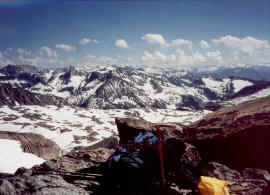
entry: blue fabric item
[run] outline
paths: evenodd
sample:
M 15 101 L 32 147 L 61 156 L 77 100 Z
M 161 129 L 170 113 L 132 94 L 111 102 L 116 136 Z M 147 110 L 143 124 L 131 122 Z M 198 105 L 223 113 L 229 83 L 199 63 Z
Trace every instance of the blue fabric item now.
M 115 162 L 118 162 L 120 159 L 122 155 L 122 153 L 128 153 L 128 150 L 126 148 L 120 147 L 119 150 L 120 154 L 114 154 L 112 158 Z
M 128 153 L 128 150 L 125 148 L 124 147 L 120 147 L 118 152 L 115 153 L 109 157 L 108 162 L 109 167 L 111 167 L 113 162 L 119 162 L 121 158 L 122 154 L 127 153 Z
M 128 151 L 126 148 L 120 147 L 119 151 L 123 153 L 127 153 Z
M 113 160 L 116 162 L 118 162 L 120 160 L 121 156 L 121 154 L 120 154 L 113 156 Z
M 138 153 L 131 153 L 125 156 L 121 156 L 121 161 L 127 164 L 128 165 L 132 166 L 130 167 L 138 168 L 143 164 L 143 160 L 140 158 Z
M 143 135 L 140 131 L 139 135 L 135 138 L 135 143 L 139 143 L 143 141 Z
M 135 138 L 135 143 L 141 143 L 145 141 L 149 142 L 147 143 L 150 144 L 152 145 L 157 143 L 158 139 L 152 132 L 148 132 L 144 134 L 143 135 L 140 131 L 139 135 Z

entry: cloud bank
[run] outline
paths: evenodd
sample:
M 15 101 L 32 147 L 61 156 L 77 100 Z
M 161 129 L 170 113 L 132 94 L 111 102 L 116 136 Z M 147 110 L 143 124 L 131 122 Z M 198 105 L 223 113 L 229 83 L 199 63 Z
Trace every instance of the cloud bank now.
M 66 52 L 70 52 L 74 50 L 75 50 L 77 49 L 73 46 L 65 44 L 56 44 L 56 46 L 55 46 L 57 49 L 61 49 Z
M 203 40 L 201 40 L 200 43 L 200 47 L 204 49 L 210 48 L 210 46 L 207 41 Z
M 93 39 L 86 38 L 84 38 L 80 40 L 79 42 L 80 43 L 78 44 L 85 45 L 92 43 L 97 44 L 100 43 L 95 39 L 91 40 Z
M 267 40 L 260 40 L 253 37 L 248 36 L 244 38 L 240 38 L 229 35 L 227 35 L 217 39 L 212 39 L 212 42 L 216 44 L 222 44 L 229 48 L 245 53 L 249 54 L 250 56 L 253 55 L 256 50 L 265 49 L 269 49 L 270 47 L 270 46 Z
M 129 48 L 128 44 L 125 40 L 121 39 L 120 40 L 116 40 L 115 42 L 115 46 L 119 48 Z
M 81 39 L 76 46 L 69 44 L 57 44 L 54 46 L 49 46 L 43 45 L 37 50 L 26 48 L 9 48 L 0 51 L 0 65 L 15 64 L 29 64 L 41 66 L 48 66 L 61 67 L 69 65 L 106 65 L 111 64 L 164 66 L 175 67 L 198 67 L 210 65 L 223 66 L 235 64 L 270 64 L 270 46 L 268 41 L 249 36 L 243 37 L 238 37 L 230 35 L 223 36 L 206 40 L 194 41 L 182 38 L 167 40 L 160 34 L 152 34 L 148 33 L 141 37 L 137 37 L 142 39 L 140 44 L 130 47 L 127 41 L 123 39 L 116 40 L 113 46 L 119 48 L 128 49 L 125 57 L 120 53 L 115 53 L 114 56 L 106 55 L 98 55 L 94 53 L 95 51 L 89 51 L 81 54 L 79 48 L 96 41 L 86 38 Z M 103 44 L 95 44 L 95 47 L 99 47 Z M 64 53 L 59 51 L 68 52 L 68 56 Z M 77 48 L 79 52 L 71 52 L 76 50 Z M 139 47 L 142 42 L 143 46 Z
M 152 34 L 148 33 L 150 34 L 146 34 L 142 37 L 140 38 L 143 40 L 144 40 L 149 43 L 154 44 L 158 44 L 163 47 L 169 47 L 169 45 L 163 37 L 162 35 L 158 34 Z

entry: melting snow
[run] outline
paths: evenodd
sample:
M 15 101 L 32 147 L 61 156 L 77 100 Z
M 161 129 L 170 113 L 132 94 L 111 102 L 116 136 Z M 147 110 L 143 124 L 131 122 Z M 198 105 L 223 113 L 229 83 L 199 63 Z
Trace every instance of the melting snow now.
M 234 91 L 235 93 L 248 86 L 254 85 L 253 84 L 253 83 L 249 81 L 241 80 L 235 80 L 231 81 L 233 82 Z
M 19 141 L 3 139 L 0 139 L 0 172 L 14 174 L 17 169 L 21 167 L 30 168 L 37 164 L 41 164 L 46 161 L 32 154 L 28 153 L 24 153 L 21 148 L 21 145 Z
M 243 97 L 236 98 L 231 101 L 229 102 L 233 104 L 238 104 L 246 101 L 253 100 L 258 98 L 265 97 L 270 95 L 270 87 L 267 88 L 262 90 L 261 90 L 251 95 Z
M 186 124 L 199 119 L 209 112 L 204 111 L 200 112 L 186 111 L 181 111 L 166 109 L 131 109 L 127 110 L 117 109 L 110 110 L 90 109 L 89 110 L 85 109 L 66 106 L 62 107 L 50 106 L 40 107 L 42 106 L 18 106 L 11 108 L 4 106 L 0 108 L 0 130 L 4 131 L 21 132 L 29 132 L 39 134 L 57 143 L 62 150 L 68 151 L 77 146 L 89 146 L 107 137 L 117 134 L 117 129 L 114 121 L 116 117 L 131 117 L 142 118 L 151 122 L 174 122 Z
M 229 79 L 224 79 L 220 81 L 216 80 L 212 79 L 214 78 L 208 77 L 204 77 L 206 78 L 202 78 L 202 80 L 206 87 L 213 91 L 214 92 L 220 95 L 224 94 L 224 93 L 226 89 L 226 86 L 232 81 Z

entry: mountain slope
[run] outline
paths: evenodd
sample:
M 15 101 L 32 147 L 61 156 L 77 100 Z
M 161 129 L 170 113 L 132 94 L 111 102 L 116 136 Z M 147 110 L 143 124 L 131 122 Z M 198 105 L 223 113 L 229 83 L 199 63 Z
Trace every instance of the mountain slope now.
M 36 93 L 53 95 L 64 98 L 71 104 L 89 108 L 106 109 L 113 109 L 144 108 L 148 107 L 166 109 L 198 109 L 196 110 L 207 109 L 214 110 L 220 107 L 220 102 L 238 97 L 240 93 L 247 96 L 256 91 L 262 90 L 270 84 L 266 80 L 262 86 L 258 81 L 254 81 L 247 78 L 233 77 L 226 77 L 220 78 L 205 74 L 198 74 L 187 71 L 173 71 L 169 70 L 161 73 L 150 73 L 141 69 L 137 69 L 129 67 L 125 67 L 109 66 L 90 70 L 71 67 L 70 68 L 51 70 L 39 70 L 17 66 L 9 65 L 1 69 L 0 83 L 5 83 L 12 87 L 20 87 Z M 253 88 L 257 90 L 248 90 L 248 88 Z M 242 93 L 246 90 L 249 92 Z
M 51 95 L 44 95 L 36 93 L 33 93 L 29 91 L 22 88 L 14 88 L 7 84 L 4 84 L 0 85 L 0 106 L 3 105 L 7 105 L 11 106 L 18 105 L 60 105 L 65 103 L 65 100 L 59 97 L 58 97 Z

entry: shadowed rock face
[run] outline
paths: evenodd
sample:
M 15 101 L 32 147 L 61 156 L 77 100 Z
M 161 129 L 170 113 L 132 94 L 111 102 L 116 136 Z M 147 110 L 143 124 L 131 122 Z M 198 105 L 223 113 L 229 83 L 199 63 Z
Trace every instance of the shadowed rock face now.
M 121 143 L 126 143 L 129 141 L 127 140 L 133 139 L 141 132 L 151 131 L 152 129 L 152 124 L 149 122 L 144 120 L 140 120 L 131 118 L 116 118 L 115 120 L 119 134 Z
M 250 167 L 266 169 L 270 170 L 270 159 L 269 142 L 270 134 L 269 127 L 261 127 L 259 126 L 257 127 L 250 128 L 227 137 L 228 138 L 221 138 L 207 139 L 198 141 L 194 141 L 193 144 L 199 148 L 200 152 L 204 158 L 211 161 L 214 160 L 225 164 L 229 166 L 237 169 L 241 169 L 245 167 Z
M 61 98 L 54 96 L 50 95 L 43 95 L 35 93 L 33 93 L 21 88 L 13 88 L 6 84 L 1 84 L 0 87 L 0 106 L 2 105 L 15 106 L 16 104 L 25 105 L 60 105 L 64 103 L 66 102 Z
M 21 143 L 21 147 L 24 152 L 31 153 L 42 158 L 46 160 L 59 157 L 60 153 L 61 155 L 61 150 L 57 144 L 52 141 L 47 139 L 42 136 L 37 134 L 27 133 L 18 133 L 10 132 L 0 131 L 0 139 L 4 139 L 13 140 L 19 141 Z
M 243 103 L 236 106 L 224 108 L 210 114 L 203 119 L 190 125 L 190 126 L 184 129 L 184 131 L 189 133 L 189 137 L 185 140 L 197 146 L 204 158 L 211 161 L 211 160 L 223 163 L 233 168 L 240 169 L 247 167 L 270 169 L 270 149 L 269 145 L 270 135 L 270 97 L 263 98 Z

